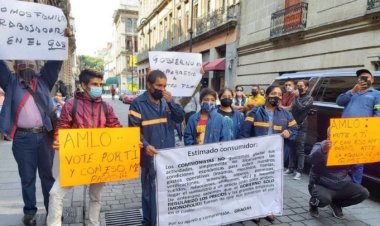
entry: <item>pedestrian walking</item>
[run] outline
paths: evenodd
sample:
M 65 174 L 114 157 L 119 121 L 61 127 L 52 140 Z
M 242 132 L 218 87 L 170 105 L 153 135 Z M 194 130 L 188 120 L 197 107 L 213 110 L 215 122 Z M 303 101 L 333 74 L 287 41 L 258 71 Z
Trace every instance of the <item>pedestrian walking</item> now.
M 52 149 L 52 138 L 48 133 L 54 129 L 47 111 L 41 110 L 46 108 L 53 112 L 53 106 L 49 94 L 55 83 L 62 65 L 62 61 L 47 61 L 40 71 L 38 77 L 36 64 L 32 61 L 21 60 L 14 63 L 15 76 L 13 75 L 4 61 L 0 61 L 0 86 L 6 93 L 2 112 L 1 129 L 2 133 L 10 135 L 13 140 L 12 151 L 18 166 L 19 175 L 21 179 L 22 193 L 24 204 L 23 210 L 24 216 L 22 220 L 24 225 L 29 226 L 36 225 L 36 221 L 35 216 L 37 212 L 36 201 L 36 189 L 35 185 L 37 170 L 38 169 L 44 200 L 45 209 L 48 210 L 49 196 L 49 192 L 54 182 L 51 171 L 54 153 Z M 38 102 L 31 93 L 39 98 L 41 102 Z
M 374 78 L 372 74 L 368 69 L 363 69 L 356 71 L 357 79 L 358 77 L 357 83 L 352 89 L 339 95 L 336 101 L 337 105 L 345 107 L 342 113 L 342 118 L 357 117 L 365 117 L 380 116 L 380 92 L 374 89 L 372 86 L 374 82 Z M 352 178 L 354 183 L 361 184 L 363 175 L 364 168 L 363 164 L 359 164 L 352 167 Z
M 343 219 L 344 216 L 342 208 L 360 203 L 369 197 L 369 193 L 368 190 L 359 184 L 353 183 L 349 174 L 351 167 L 350 165 L 342 166 L 331 166 L 333 167 L 326 166 L 327 162 L 328 152 L 330 151 L 332 144 L 330 138 L 330 131 L 328 128 L 327 135 L 327 139 L 314 145 L 310 154 L 306 159 L 311 163 L 310 178 L 308 187 L 311 197 L 309 203 L 311 216 L 315 217 L 319 217 L 319 213 L 318 208 L 328 206 L 332 211 L 333 216 L 339 219 Z
M 297 124 L 293 117 L 291 113 L 284 109 L 280 107 L 280 103 L 282 98 L 282 89 L 278 86 L 269 86 L 266 91 L 266 100 L 265 105 L 257 108 L 252 109 L 247 115 L 243 124 L 242 132 L 240 134 L 240 138 L 244 138 L 260 136 L 264 136 L 274 134 L 280 134 L 286 140 L 295 140 L 297 133 Z M 270 215 L 265 218 L 272 223 L 274 220 L 274 215 Z M 254 219 L 255 223 L 259 221 L 259 219 Z
M 292 147 L 290 147 L 289 152 L 289 161 L 288 168 L 285 172 L 286 175 L 294 175 L 293 180 L 301 180 L 301 177 L 304 166 L 304 153 L 305 153 L 304 149 L 308 126 L 308 122 L 307 118 L 313 103 L 313 98 L 308 94 L 309 84 L 309 80 L 301 80 L 297 82 L 297 89 L 295 92 L 296 97 L 293 103 L 291 108 L 291 112 L 295 119 L 297 123 L 298 127 L 297 136 Z
M 217 97 L 216 92 L 208 88 L 203 88 L 200 94 L 201 110 L 190 117 L 185 129 L 184 140 L 185 145 L 205 144 L 212 143 L 222 141 L 226 141 L 231 140 L 231 135 L 226 120 L 216 111 L 217 107 L 216 103 Z
M 135 99 L 130 106 L 129 115 L 129 126 L 134 127 L 140 127 L 142 147 L 141 150 L 141 174 L 142 196 L 142 205 L 143 217 L 142 224 L 145 225 L 155 226 L 157 217 L 156 200 L 156 191 L 155 184 L 156 174 L 154 169 L 153 158 L 154 154 L 156 154 L 158 150 L 166 148 L 175 148 L 175 138 L 174 131 L 176 123 L 181 123 L 184 119 L 184 112 L 181 106 L 175 103 L 170 92 L 166 90 L 167 78 L 163 72 L 158 70 L 154 70 L 149 72 L 147 79 L 147 91 Z
M 58 121 L 55 133 L 55 139 L 53 147 L 56 151 L 59 151 L 58 134 L 58 129 L 87 128 L 107 128 L 122 127 L 112 108 L 108 103 L 104 102 L 101 97 L 102 91 L 103 74 L 93 70 L 87 69 L 81 72 L 79 76 L 79 81 L 84 92 L 77 92 L 74 97 L 67 101 L 63 107 L 61 116 Z M 73 187 L 61 187 L 58 173 L 55 177 L 55 182 L 50 192 L 49 213 L 48 211 L 47 224 L 49 226 L 58 226 L 63 225 L 61 221 L 63 208 L 63 200 L 65 196 Z M 89 226 L 100 226 L 99 217 L 101 205 L 101 193 L 103 189 L 104 183 L 98 183 L 89 185 L 89 195 L 90 199 L 89 206 Z M 54 162 L 54 170 L 58 172 L 59 163 L 58 152 Z
M 112 100 L 114 100 L 115 99 L 116 89 L 112 84 L 111 88 L 111 92 Z

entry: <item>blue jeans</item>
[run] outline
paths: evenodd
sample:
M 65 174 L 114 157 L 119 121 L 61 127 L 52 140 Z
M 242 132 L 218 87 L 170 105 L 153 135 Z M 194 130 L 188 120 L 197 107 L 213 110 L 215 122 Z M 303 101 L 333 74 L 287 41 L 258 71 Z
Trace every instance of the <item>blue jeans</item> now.
M 40 133 L 36 133 L 16 131 L 13 142 L 12 151 L 18 166 L 18 169 L 21 180 L 23 201 L 24 201 L 24 206 L 23 210 L 25 214 L 35 215 L 37 211 L 36 202 L 36 187 L 35 187 L 37 168 L 39 174 L 44 200 L 45 209 L 48 210 L 49 192 L 55 181 L 52 175 L 52 166 L 54 154 L 52 147 L 52 139 L 46 132 Z
M 354 165 L 351 170 L 352 181 L 356 184 L 361 184 L 362 182 L 364 167 L 364 165 L 362 164 L 356 164 L 358 165 Z
M 153 165 L 152 167 L 146 168 L 141 168 L 141 173 L 142 195 L 142 208 L 143 216 L 142 225 L 148 224 L 151 226 L 155 226 L 156 224 L 157 211 L 156 206 L 156 187 L 155 183 L 156 175 Z

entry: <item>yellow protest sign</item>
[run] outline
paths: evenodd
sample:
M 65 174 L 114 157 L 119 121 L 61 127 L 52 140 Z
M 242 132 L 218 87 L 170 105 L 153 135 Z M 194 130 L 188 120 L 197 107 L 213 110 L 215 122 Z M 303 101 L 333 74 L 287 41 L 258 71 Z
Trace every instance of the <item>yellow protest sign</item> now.
M 62 187 L 113 181 L 138 178 L 139 176 L 140 150 L 139 146 L 140 142 L 140 133 L 139 128 L 97 128 L 95 129 L 65 129 L 59 130 L 59 138 L 60 148 L 59 152 L 60 164 L 60 182 Z
M 346 165 L 367 163 L 380 162 L 380 133 L 378 132 L 380 127 L 380 118 L 374 117 L 369 118 L 347 118 L 331 119 L 330 124 L 330 134 L 332 145 L 332 147 L 329 152 L 327 163 L 328 166 Z

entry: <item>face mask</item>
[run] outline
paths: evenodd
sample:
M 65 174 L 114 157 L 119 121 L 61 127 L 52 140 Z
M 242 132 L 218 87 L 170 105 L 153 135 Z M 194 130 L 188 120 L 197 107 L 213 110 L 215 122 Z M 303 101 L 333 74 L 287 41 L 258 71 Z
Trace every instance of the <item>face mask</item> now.
M 300 94 L 301 94 L 305 91 L 304 90 L 302 87 L 298 86 L 297 88 Z
M 89 94 L 91 97 L 91 98 L 95 99 L 101 96 L 102 94 L 102 87 L 98 87 L 92 86 L 90 88 Z
M 19 74 L 20 78 L 27 82 L 31 82 L 34 76 L 35 78 L 36 74 L 34 70 L 30 69 L 26 69 L 19 72 Z
M 241 91 L 236 91 L 236 95 L 240 97 L 241 95 L 242 97 L 243 92 Z
M 221 105 L 224 107 L 230 107 L 232 104 L 233 100 L 228 98 L 224 98 L 226 99 L 221 99 Z
M 276 96 L 274 97 L 268 97 L 267 101 L 271 106 L 276 107 L 279 105 L 280 99 L 280 98 Z
M 202 111 L 206 112 L 210 112 L 214 110 L 215 108 L 216 110 L 216 103 L 214 102 L 202 102 L 201 109 Z
M 291 86 L 286 86 L 286 91 L 289 92 L 293 91 L 293 87 Z
M 251 93 L 254 97 L 255 96 L 258 94 L 258 91 L 251 91 Z
M 152 97 L 156 100 L 159 100 L 163 98 L 163 91 L 158 89 L 155 89 L 153 93 L 151 93 Z

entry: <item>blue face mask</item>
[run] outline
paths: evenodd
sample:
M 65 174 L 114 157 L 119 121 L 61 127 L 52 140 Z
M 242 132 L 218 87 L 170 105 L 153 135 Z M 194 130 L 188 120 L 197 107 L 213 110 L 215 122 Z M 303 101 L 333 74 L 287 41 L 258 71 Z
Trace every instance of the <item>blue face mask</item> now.
M 102 87 L 98 87 L 92 86 L 90 88 L 89 94 L 91 97 L 91 98 L 95 99 L 101 96 L 102 94 Z
M 214 110 L 215 108 L 216 110 L 216 103 L 214 102 L 202 102 L 201 109 L 202 111 L 206 112 L 210 112 Z

